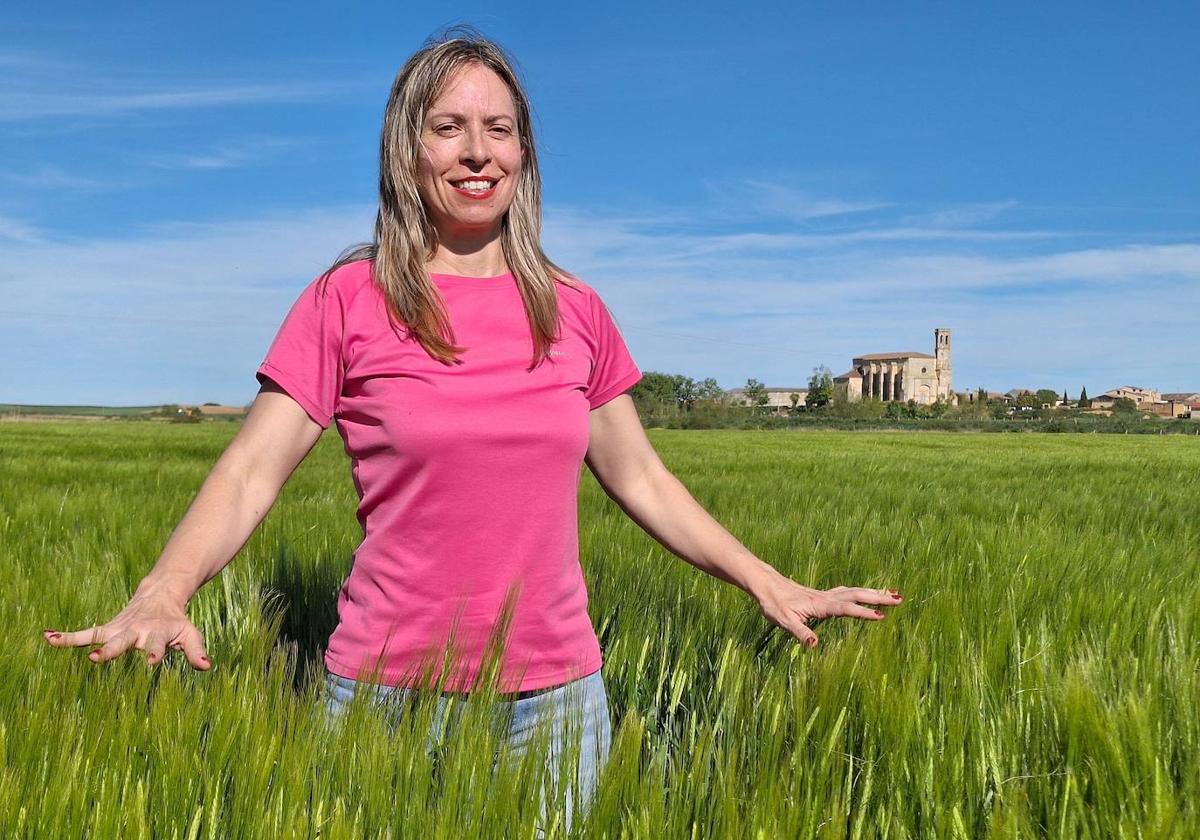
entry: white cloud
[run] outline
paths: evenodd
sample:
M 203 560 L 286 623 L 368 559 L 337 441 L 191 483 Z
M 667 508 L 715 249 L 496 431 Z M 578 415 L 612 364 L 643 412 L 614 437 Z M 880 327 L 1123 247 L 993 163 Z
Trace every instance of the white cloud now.
M 245 167 L 271 158 L 285 152 L 293 151 L 312 145 L 312 141 L 299 138 L 253 136 L 221 143 L 202 151 L 144 154 L 138 158 L 142 163 L 157 168 L 195 170 L 219 170 Z
M 906 226 L 942 228 L 954 228 L 975 227 L 993 220 L 1018 206 L 1018 202 L 1011 200 L 962 204 L 950 207 L 931 208 L 902 216 L 899 223 Z
M 900 350 L 930 351 L 933 327 L 950 327 L 955 331 L 956 381 L 960 386 L 1041 385 L 1058 388 L 1084 378 L 1090 390 L 1110 388 L 1119 381 L 1136 380 L 1171 390 L 1200 387 L 1199 377 L 1178 362 L 1195 356 L 1197 348 L 1195 313 L 1200 311 L 1200 242 L 1153 244 L 1120 242 L 1087 245 L 1056 231 L 884 227 L 817 236 L 785 232 L 714 235 L 643 233 L 634 218 L 591 218 L 575 210 L 551 215 L 547 225 L 547 252 L 600 289 L 645 367 L 716 378 L 729 388 L 752 376 L 770 382 L 806 381 L 810 368 L 821 362 L 841 372 L 854 354 Z
M 70 241 L 55 237 L 0 242 L 0 356 L 7 360 L 0 382 L 0 402 L 121 404 L 218 400 L 241 405 L 255 393 L 253 372 L 288 307 L 304 285 L 329 265 L 342 249 L 370 237 L 375 208 L 361 205 L 343 205 L 229 220 L 167 223 L 142 227 L 121 238 Z
M 18 70 L 38 70 L 42 71 L 53 70 L 65 71 L 77 67 L 73 63 L 54 58 L 38 51 L 8 47 L 0 47 L 0 67 Z
M 28 172 L 18 172 L 12 171 L 0 172 L 0 180 L 32 189 L 62 189 L 96 191 L 119 188 L 125 184 L 69 174 L 57 165 L 43 165 L 39 170 Z
M 743 178 L 717 180 L 705 179 L 703 184 L 711 202 L 718 205 L 737 205 L 742 213 L 757 218 L 767 218 L 800 221 L 858 214 L 890 207 L 889 203 L 876 200 L 850 200 L 839 198 L 814 196 L 803 187 L 804 175 L 782 172 L 773 179 Z
M 10 90 L 0 93 L 0 121 L 9 122 L 60 117 L 107 117 L 155 110 L 183 110 L 319 100 L 345 89 L 343 85 L 321 82 L 273 84 L 239 84 L 215 87 L 125 92 L 103 91 L 93 92 Z
M 317 79 L 279 81 L 238 79 L 223 83 L 190 84 L 165 80 L 161 71 L 152 77 L 115 68 L 89 66 L 41 53 L 9 49 L 0 51 L 0 67 L 6 68 L 7 77 L 0 93 L 0 121 L 9 123 L 70 118 L 104 118 L 170 110 L 187 110 L 315 101 L 343 95 L 350 89 L 377 82 Z
M 1005 390 L 1016 385 L 1097 392 L 1128 381 L 1174 391 L 1199 388 L 1196 374 L 1182 362 L 1196 356 L 1196 312 L 1200 312 L 1200 244 L 1115 241 L 1085 244 L 1039 231 L 1010 231 L 1028 238 L 997 238 L 1004 231 L 892 227 L 849 229 L 817 239 L 793 232 L 707 235 L 673 232 L 635 215 L 593 214 L 571 206 L 546 210 L 545 248 L 551 257 L 602 292 L 642 368 L 715 377 L 726 387 L 741 386 L 750 375 L 772 384 L 802 384 L 817 363 L 841 372 L 856 353 L 929 349 L 934 326 L 953 329 L 955 384 Z M 0 219 L 0 287 L 8 293 L 0 310 L 0 355 L 12 361 L 0 386 L 0 400 L 59 402 L 125 402 L 204 399 L 241 403 L 253 396 L 253 371 L 294 295 L 346 247 L 371 237 L 374 206 L 345 205 L 211 222 L 170 221 L 142 227 L 119 239 L 65 240 L 12 219 Z
M 43 241 L 43 233 L 36 227 L 22 220 L 14 219 L 8 217 L 0 216 L 0 245 L 6 240 L 21 243 L 38 243 Z

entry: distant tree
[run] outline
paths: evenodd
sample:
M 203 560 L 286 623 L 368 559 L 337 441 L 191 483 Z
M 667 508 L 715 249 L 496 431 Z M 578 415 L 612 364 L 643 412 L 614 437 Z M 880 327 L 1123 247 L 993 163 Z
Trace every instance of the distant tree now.
M 789 399 L 791 403 L 791 407 L 793 411 L 797 408 L 800 398 L 800 394 L 796 392 L 789 393 Z
M 675 399 L 678 406 L 687 411 L 691 410 L 698 396 L 698 387 L 696 382 L 692 378 L 677 373 L 673 378 Z
M 709 377 L 700 381 L 697 385 L 697 399 L 704 400 L 721 400 L 726 396 L 726 392 L 720 387 L 714 378 Z
M 1114 413 L 1129 413 L 1136 414 L 1138 411 L 1137 405 L 1133 399 L 1125 397 L 1121 397 L 1114 400 L 1112 409 Z
M 808 385 L 808 394 L 806 400 L 806 406 L 813 407 L 824 406 L 832 400 L 833 394 L 833 378 L 830 369 L 824 365 L 819 365 L 813 369 Z
M 985 387 L 978 387 L 976 393 L 976 401 L 982 404 L 986 404 L 988 400 L 988 393 Z
M 746 383 L 743 390 L 743 396 L 749 405 L 754 406 L 765 406 L 769 400 L 764 384 L 753 378 L 749 378 Z
M 1085 385 L 1081 390 L 1081 393 L 1079 398 L 1078 405 L 1081 408 L 1088 408 L 1091 406 L 1091 402 L 1087 394 Z
M 632 397 L 638 402 L 668 406 L 673 406 L 677 404 L 675 379 L 672 375 L 654 371 L 646 371 L 632 390 Z
M 1061 399 L 1064 406 L 1069 404 L 1069 399 L 1065 388 Z
M 936 418 L 944 415 L 950 407 L 949 401 L 939 397 L 936 401 L 928 406 L 928 416 Z
M 1057 392 L 1051 389 L 1039 389 L 1036 393 L 1037 403 L 1036 407 L 1043 405 L 1048 405 L 1053 407 L 1058 400 L 1058 396 Z
M 1040 406 L 1040 402 L 1036 393 L 1028 391 L 1023 391 L 1017 398 L 1016 403 L 1018 407 L 1027 407 L 1036 408 Z

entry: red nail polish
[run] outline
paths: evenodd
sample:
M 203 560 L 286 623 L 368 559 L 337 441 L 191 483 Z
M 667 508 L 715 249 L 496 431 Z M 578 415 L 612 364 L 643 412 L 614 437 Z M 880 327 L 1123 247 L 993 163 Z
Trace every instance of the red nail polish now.
M 878 610 L 874 610 L 874 614 L 877 616 L 882 618 L 884 615 L 883 611 Z

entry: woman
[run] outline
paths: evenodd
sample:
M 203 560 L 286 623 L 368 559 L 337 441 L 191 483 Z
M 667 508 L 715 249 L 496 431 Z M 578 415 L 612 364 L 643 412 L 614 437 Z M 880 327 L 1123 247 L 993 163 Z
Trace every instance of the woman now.
M 350 252 L 304 289 L 290 310 L 256 374 L 262 387 L 243 424 L 128 605 L 106 625 L 46 636 L 55 647 L 96 646 L 89 658 L 99 664 L 136 648 L 157 664 L 167 648 L 181 648 L 194 669 L 210 668 L 201 633 L 186 617 L 189 598 L 229 562 L 268 511 L 291 473 L 334 420 L 351 459 L 364 535 L 338 599 L 339 622 L 326 649 L 328 704 L 335 714 L 361 685 L 385 696 L 429 685 L 446 695 L 479 689 L 488 662 L 498 663 L 497 684 L 512 707 L 510 743 L 522 744 L 532 719 L 582 701 L 584 721 L 580 793 L 586 798 L 608 753 L 610 730 L 598 642 L 590 621 L 577 547 L 576 492 L 584 459 L 606 491 L 639 525 L 681 558 L 753 596 L 765 617 L 811 647 L 818 641 L 806 622 L 838 615 L 878 621 L 884 614 L 868 606 L 900 603 L 895 591 L 840 587 L 822 592 L 795 583 L 752 554 L 706 512 L 660 461 L 643 431 L 628 390 L 642 377 L 597 292 L 552 263 L 542 251 L 540 181 L 527 96 L 502 48 L 468 30 L 467 36 L 431 41 L 409 59 L 393 83 L 381 137 L 380 204 L 373 243 Z

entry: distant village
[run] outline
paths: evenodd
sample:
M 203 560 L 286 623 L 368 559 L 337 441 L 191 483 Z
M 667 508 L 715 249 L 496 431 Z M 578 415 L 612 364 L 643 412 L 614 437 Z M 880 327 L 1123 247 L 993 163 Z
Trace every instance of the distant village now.
M 1048 410 L 1069 409 L 1075 414 L 1111 415 L 1116 412 L 1139 413 L 1146 417 L 1200 419 L 1200 390 L 1189 392 L 1163 392 L 1151 387 L 1124 384 L 1091 397 L 1083 389 L 1077 397 L 1047 389 L 1014 388 L 1004 393 L 982 389 L 955 391 L 953 384 L 950 328 L 934 328 L 932 353 L 913 351 L 870 353 L 853 357 L 847 370 L 835 376 L 825 367 L 818 368 L 806 386 L 769 386 L 750 379 L 746 387 L 723 390 L 711 379 L 705 380 L 706 390 L 727 406 L 756 406 L 775 414 L 810 410 L 829 403 L 863 403 L 870 401 L 887 404 L 887 417 L 939 416 L 950 407 L 977 406 L 993 418 L 1031 416 Z M 96 420 L 115 416 L 184 422 L 223 420 L 236 421 L 245 416 L 251 405 L 231 406 L 211 402 L 200 405 L 168 405 L 109 409 L 93 406 L 40 406 L 0 405 L 0 419 L 47 419 L 63 415 Z M 819 391 L 811 393 L 814 383 Z
M 955 391 L 953 387 L 951 357 L 951 329 L 938 328 L 933 331 L 933 354 L 911 351 L 866 354 L 854 357 L 848 370 L 831 378 L 832 396 L 850 402 L 872 399 L 883 401 L 930 405 L 940 402 L 955 406 L 981 401 L 1007 406 L 1010 414 L 1060 408 L 1076 408 L 1099 414 L 1109 414 L 1124 407 L 1162 418 L 1200 418 L 1200 392 L 1161 392 L 1152 388 L 1124 384 L 1089 398 L 1084 389 L 1076 399 L 1049 389 L 1014 388 L 1006 392 L 986 391 Z M 787 410 L 808 406 L 810 385 L 802 386 L 761 386 L 753 399 L 747 396 L 747 388 L 737 388 L 728 393 L 736 404 L 757 404 L 767 408 Z

